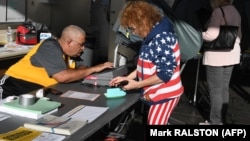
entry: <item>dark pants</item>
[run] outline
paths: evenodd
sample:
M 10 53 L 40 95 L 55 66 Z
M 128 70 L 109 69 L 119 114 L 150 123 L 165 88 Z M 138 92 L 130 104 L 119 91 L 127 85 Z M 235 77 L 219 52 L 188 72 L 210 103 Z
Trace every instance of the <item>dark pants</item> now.
M 2 98 L 6 98 L 6 97 L 15 95 L 18 96 L 22 94 L 28 93 L 38 89 L 43 88 L 43 86 L 33 83 L 29 82 L 19 79 L 14 78 L 12 77 L 8 77 L 2 85 L 0 85 L 0 89 L 2 86 Z

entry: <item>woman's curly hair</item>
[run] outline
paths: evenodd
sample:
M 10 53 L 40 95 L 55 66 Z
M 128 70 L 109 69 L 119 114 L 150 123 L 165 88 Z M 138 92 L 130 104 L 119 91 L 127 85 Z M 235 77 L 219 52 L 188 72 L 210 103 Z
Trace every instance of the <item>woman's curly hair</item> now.
M 125 27 L 125 28 L 130 26 L 131 24 L 136 25 L 136 27 L 148 28 L 152 28 L 155 24 L 161 20 L 162 16 L 162 15 L 159 9 L 155 6 L 147 2 L 143 1 L 128 1 L 123 9 L 122 8 L 121 15 L 121 21 L 120 19 L 121 26 Z

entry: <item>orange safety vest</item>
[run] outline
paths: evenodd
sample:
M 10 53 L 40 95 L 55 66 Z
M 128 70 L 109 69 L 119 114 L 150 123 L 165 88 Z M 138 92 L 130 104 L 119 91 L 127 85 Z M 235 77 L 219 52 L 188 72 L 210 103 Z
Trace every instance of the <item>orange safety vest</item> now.
M 46 72 L 45 68 L 33 66 L 31 63 L 30 59 L 33 54 L 35 54 L 41 43 L 39 43 L 26 54 L 23 58 L 13 65 L 4 73 L 12 77 L 30 82 L 34 83 L 39 84 L 45 87 L 56 84 L 58 82 L 53 78 L 48 76 L 47 72 Z M 71 65 L 68 65 L 75 67 L 75 62 L 69 61 L 67 62 L 71 62 Z

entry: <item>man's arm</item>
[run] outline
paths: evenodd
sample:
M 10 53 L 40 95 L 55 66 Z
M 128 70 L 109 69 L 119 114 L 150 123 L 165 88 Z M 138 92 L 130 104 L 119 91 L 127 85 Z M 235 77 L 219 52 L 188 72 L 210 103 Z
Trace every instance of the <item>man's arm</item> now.
M 103 70 L 107 68 L 111 68 L 113 67 L 113 63 L 109 62 L 105 62 L 105 63 L 90 67 L 83 67 L 75 69 L 69 69 L 61 71 L 51 76 L 58 82 L 61 83 L 67 83 L 82 79 L 87 76 L 93 73 L 102 71 Z

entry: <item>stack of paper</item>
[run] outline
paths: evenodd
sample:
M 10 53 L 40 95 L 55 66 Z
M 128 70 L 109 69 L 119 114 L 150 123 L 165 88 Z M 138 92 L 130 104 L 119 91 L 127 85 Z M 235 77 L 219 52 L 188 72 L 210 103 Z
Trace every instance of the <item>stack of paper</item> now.
M 18 99 L 15 100 L 10 102 L 3 103 L 0 107 L 0 111 L 2 112 L 9 113 L 9 114 L 21 116 L 34 119 L 37 119 L 45 115 L 50 114 L 57 111 L 59 106 L 61 105 L 61 103 L 54 101 L 50 101 L 42 99 L 39 99 L 35 104 L 28 106 L 24 106 L 20 105 Z
M 78 130 L 86 124 L 88 122 L 85 120 L 76 120 L 71 118 L 65 117 L 60 117 L 52 115 L 47 115 L 43 117 L 34 122 L 25 123 L 24 126 L 24 127 L 33 129 L 46 132 L 54 133 L 59 134 L 70 135 L 77 131 Z

